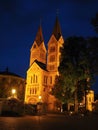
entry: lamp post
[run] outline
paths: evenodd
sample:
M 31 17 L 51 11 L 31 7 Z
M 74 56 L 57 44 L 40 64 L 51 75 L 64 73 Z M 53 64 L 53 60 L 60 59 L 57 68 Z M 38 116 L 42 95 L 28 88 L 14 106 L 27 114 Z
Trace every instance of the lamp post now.
M 41 114 L 42 105 L 41 107 L 42 104 L 41 103 L 42 96 L 39 95 L 38 97 L 39 101 L 38 106 L 38 113 Z

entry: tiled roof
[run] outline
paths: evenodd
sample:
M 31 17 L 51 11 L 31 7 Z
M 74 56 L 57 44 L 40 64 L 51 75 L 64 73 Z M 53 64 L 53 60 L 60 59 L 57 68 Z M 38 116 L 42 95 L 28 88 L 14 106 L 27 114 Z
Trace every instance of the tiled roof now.
M 14 73 L 7 71 L 0 71 L 0 75 L 8 75 L 12 76 L 21 77 L 22 79 L 22 77 Z
M 39 60 L 35 60 L 35 61 L 43 70 L 47 71 L 46 68 L 46 64 L 43 63 L 38 61 Z

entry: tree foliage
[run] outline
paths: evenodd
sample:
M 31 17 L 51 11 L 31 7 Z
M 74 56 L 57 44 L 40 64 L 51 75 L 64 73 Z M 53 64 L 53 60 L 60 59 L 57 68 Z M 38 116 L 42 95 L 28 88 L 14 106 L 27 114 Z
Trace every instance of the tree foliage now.
M 61 49 L 61 59 L 59 69 L 59 76 L 57 76 L 55 84 L 52 92 L 57 98 L 63 102 L 68 102 L 73 101 L 73 98 L 77 100 L 78 99 L 82 97 L 83 97 L 83 92 L 86 90 L 84 89 L 89 89 L 89 87 L 93 82 L 93 80 L 95 73 L 98 69 L 95 67 L 98 63 L 96 60 L 97 56 L 98 56 L 97 52 L 95 45 L 98 44 L 97 42 L 94 42 L 94 45 L 93 42 L 94 39 L 85 40 L 84 38 L 80 37 L 70 37 L 68 38 L 67 38 L 63 45 L 63 46 Z M 97 41 L 97 39 L 94 40 Z M 96 70 L 94 69 L 96 68 Z M 75 96 L 76 94 L 76 98 Z M 89 79 L 91 80 L 88 80 Z

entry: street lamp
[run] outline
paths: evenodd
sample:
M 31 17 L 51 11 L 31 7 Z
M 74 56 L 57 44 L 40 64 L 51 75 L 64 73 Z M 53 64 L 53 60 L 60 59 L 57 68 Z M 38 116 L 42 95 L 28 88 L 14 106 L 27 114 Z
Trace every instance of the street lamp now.
M 42 101 L 42 96 L 39 95 L 38 98 L 39 100 L 37 108 L 38 109 L 38 113 L 41 114 L 42 108 L 41 99 Z
M 39 96 L 39 100 L 41 100 L 41 98 L 43 97 Z
M 16 89 L 12 89 L 12 97 L 15 98 L 16 96 Z

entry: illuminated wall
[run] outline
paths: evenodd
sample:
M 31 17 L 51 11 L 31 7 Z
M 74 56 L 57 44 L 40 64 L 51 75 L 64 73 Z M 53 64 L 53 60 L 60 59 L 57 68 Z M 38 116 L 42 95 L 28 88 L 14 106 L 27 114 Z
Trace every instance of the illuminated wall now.
M 94 91 L 90 90 L 87 91 L 86 100 L 86 109 L 90 111 L 92 111 L 93 108 L 92 105 L 94 102 Z
M 50 110 L 54 110 L 55 108 L 55 103 L 57 99 L 53 96 L 50 93 L 54 85 L 55 81 L 55 76 L 59 74 L 58 69 L 58 67 L 60 63 L 60 48 L 64 42 L 64 40 L 62 36 L 60 27 L 57 17 L 56 20 L 54 27 L 53 32 L 51 36 L 47 45 L 48 45 L 47 52 L 44 43 L 44 41 L 42 33 L 42 29 L 41 27 L 39 28 L 35 39 L 30 51 L 30 66 L 27 71 L 26 82 L 25 100 L 25 103 L 32 104 L 36 104 L 40 102 L 44 103 L 42 104 L 47 104 L 47 109 Z

